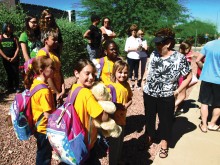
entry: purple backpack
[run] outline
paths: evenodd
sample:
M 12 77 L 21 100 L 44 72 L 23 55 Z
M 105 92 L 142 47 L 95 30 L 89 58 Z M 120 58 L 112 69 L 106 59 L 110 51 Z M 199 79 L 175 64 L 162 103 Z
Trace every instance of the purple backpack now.
M 83 126 L 73 105 L 74 105 L 75 100 L 77 95 L 81 89 L 83 87 L 78 87 L 72 92 L 73 93 L 68 95 L 66 102 L 49 116 L 47 128 L 47 136 L 51 145 L 53 149 L 57 154 L 60 158 L 62 162 L 64 162 L 68 164 L 75 165 L 82 164 L 87 158 L 89 153 L 88 148 L 85 143 L 85 131 Z M 90 142 L 90 137 L 88 137 L 88 142 Z
M 33 118 L 31 106 L 31 98 L 35 93 L 41 89 L 46 88 L 48 88 L 48 86 L 44 84 L 40 84 L 31 90 L 31 91 L 26 89 L 21 93 L 16 94 L 15 97 L 15 98 L 11 105 L 10 110 L 10 111 L 12 122 L 14 129 L 16 135 L 19 140 L 28 140 L 31 135 L 32 135 L 39 124 L 44 115 L 43 112 L 40 116 L 37 121 L 35 125 L 34 126 L 33 119 Z

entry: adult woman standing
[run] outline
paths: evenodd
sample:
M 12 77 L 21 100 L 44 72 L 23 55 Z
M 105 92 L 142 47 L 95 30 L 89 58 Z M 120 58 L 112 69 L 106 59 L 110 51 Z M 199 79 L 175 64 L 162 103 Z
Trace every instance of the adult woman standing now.
M 177 51 L 173 50 L 175 43 L 175 33 L 171 29 L 167 28 L 161 28 L 155 35 L 154 41 L 156 46 L 156 50 L 152 52 L 148 69 L 148 73 L 146 82 L 144 86 L 144 102 L 146 118 L 146 125 L 149 141 L 153 142 L 155 135 L 156 130 L 155 129 L 156 114 L 158 113 L 159 120 L 160 122 L 158 127 L 159 133 L 159 137 L 161 141 L 161 149 L 159 155 L 162 158 L 166 158 L 168 155 L 168 141 L 171 135 L 174 113 L 175 105 L 175 97 L 188 85 L 191 80 L 192 75 L 190 66 L 187 61 L 186 57 Z M 181 75 L 186 77 L 180 86 L 178 86 L 178 80 Z
M 87 39 L 88 41 L 87 47 L 87 51 L 89 55 L 90 60 L 92 60 L 100 57 L 101 46 L 101 42 L 102 34 L 101 30 L 97 27 L 100 22 L 100 17 L 97 15 L 92 15 L 91 18 L 92 25 L 90 25 L 89 29 L 84 33 L 83 37 Z
M 19 40 L 24 58 L 26 62 L 27 61 L 31 58 L 35 57 L 38 51 L 42 46 L 42 43 L 40 41 L 40 32 L 37 19 L 35 16 L 27 16 L 25 19 L 25 29 L 23 33 L 20 36 Z
M 140 57 L 141 69 L 141 82 L 143 79 L 146 68 L 147 58 L 147 52 L 146 54 L 147 48 L 148 48 L 146 39 L 144 39 L 144 31 L 140 29 L 139 29 L 137 33 L 138 38 L 139 37 L 141 45 L 142 45 L 142 47 L 141 51 L 138 52 Z
M 113 31 L 111 25 L 111 21 L 108 17 L 104 17 L 102 20 L 102 27 L 100 29 L 102 32 L 102 43 L 103 43 L 107 40 L 115 38 L 116 36 L 115 32 Z
M 58 41 L 57 48 L 54 49 L 54 51 L 59 58 L 60 58 L 62 51 L 63 45 L 63 41 L 61 32 L 58 26 L 52 13 L 49 9 L 46 9 L 42 11 L 40 19 L 40 25 L 39 23 L 41 33 L 46 33 L 44 32 L 50 31 L 52 30 L 57 32 L 58 34 Z
M 125 46 L 125 50 L 128 54 L 127 55 L 127 61 L 130 68 L 129 71 L 129 83 L 131 87 L 132 91 L 134 89 L 133 86 L 132 81 L 131 83 L 133 72 L 134 70 L 135 87 L 137 88 L 141 88 L 139 87 L 138 86 L 138 75 L 139 65 L 140 57 L 138 53 L 142 48 L 142 45 L 140 43 L 140 39 L 138 38 L 137 37 L 138 26 L 135 24 L 133 24 L 129 29 L 129 33 L 130 37 L 127 38 Z

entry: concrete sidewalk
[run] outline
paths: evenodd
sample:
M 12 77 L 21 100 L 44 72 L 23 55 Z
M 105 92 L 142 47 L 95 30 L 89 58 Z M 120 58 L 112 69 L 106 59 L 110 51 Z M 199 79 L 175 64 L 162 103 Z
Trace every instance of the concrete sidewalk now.
M 197 102 L 200 84 L 201 83 L 197 83 L 193 88 L 188 98 L 187 105 L 189 111 L 177 117 L 174 123 L 172 138 L 169 150 L 169 154 L 167 158 L 163 159 L 159 157 L 159 152 L 156 156 L 154 160 L 153 165 L 220 165 L 220 132 L 210 131 L 206 133 L 201 132 L 198 126 L 201 121 L 200 118 L 200 103 Z

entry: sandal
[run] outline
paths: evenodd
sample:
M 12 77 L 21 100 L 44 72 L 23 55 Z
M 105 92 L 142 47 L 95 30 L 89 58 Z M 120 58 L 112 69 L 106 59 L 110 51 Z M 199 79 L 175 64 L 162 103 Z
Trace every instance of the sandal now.
M 218 125 L 214 125 L 210 126 L 212 125 L 208 125 L 208 130 L 211 131 L 220 131 L 220 127 Z
M 168 148 L 166 149 L 161 148 L 160 150 L 159 157 L 161 158 L 165 158 L 169 155 L 168 154 L 169 149 Z
M 202 124 L 201 122 L 198 126 L 203 133 L 207 133 L 207 127 L 206 129 L 202 128 Z

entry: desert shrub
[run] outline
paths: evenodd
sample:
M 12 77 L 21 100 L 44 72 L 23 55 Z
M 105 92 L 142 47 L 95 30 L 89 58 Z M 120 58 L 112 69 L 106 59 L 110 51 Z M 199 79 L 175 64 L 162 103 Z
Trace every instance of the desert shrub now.
M 74 22 L 68 22 L 68 20 L 63 19 L 59 19 L 58 18 L 57 23 L 60 28 L 62 34 L 63 40 L 63 51 L 61 57 L 62 66 L 62 70 L 64 74 L 65 77 L 74 75 L 73 74 L 73 67 L 76 62 L 79 58 L 87 58 L 86 46 L 84 41 L 82 32 L 79 25 L 78 27 Z

